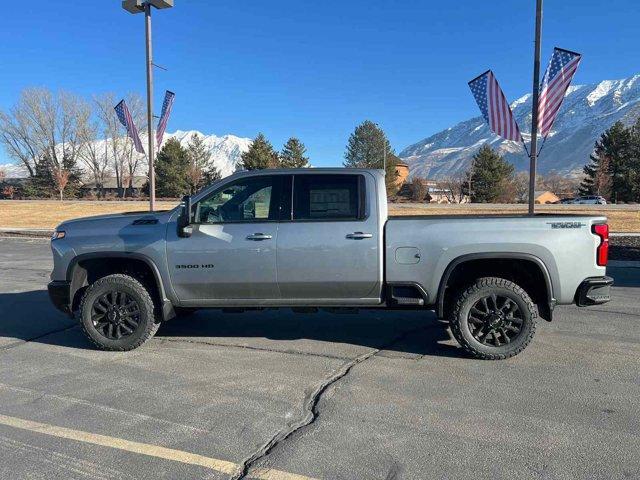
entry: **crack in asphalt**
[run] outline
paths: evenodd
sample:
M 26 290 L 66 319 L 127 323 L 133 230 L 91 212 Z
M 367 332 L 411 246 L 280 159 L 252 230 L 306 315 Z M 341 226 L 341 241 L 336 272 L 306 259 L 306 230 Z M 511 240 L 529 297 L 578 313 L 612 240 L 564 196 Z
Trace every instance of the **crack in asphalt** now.
M 352 359 L 338 368 L 312 391 L 306 394 L 303 403 L 304 416 L 299 420 L 280 430 L 252 454 L 241 462 L 239 470 L 228 480 L 242 480 L 246 478 L 254 464 L 267 457 L 274 448 L 300 430 L 314 423 L 319 414 L 318 404 L 327 389 L 346 376 L 357 365 L 367 360 L 382 351 L 391 347 L 408 336 L 429 327 L 427 325 L 406 331 L 399 335 L 390 342 Z

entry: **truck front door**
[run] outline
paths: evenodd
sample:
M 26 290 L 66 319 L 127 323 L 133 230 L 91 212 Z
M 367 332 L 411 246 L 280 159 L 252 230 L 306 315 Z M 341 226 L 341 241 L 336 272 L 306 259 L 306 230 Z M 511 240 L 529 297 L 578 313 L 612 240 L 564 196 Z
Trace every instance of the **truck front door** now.
M 236 300 L 279 299 L 276 271 L 276 248 L 282 176 L 266 175 L 243 178 L 223 185 L 198 201 L 193 208 L 194 214 L 193 235 L 188 238 L 181 238 L 170 228 L 167 239 L 167 258 L 173 286 L 177 296 L 182 301 L 197 301 L 208 300 L 221 303 Z

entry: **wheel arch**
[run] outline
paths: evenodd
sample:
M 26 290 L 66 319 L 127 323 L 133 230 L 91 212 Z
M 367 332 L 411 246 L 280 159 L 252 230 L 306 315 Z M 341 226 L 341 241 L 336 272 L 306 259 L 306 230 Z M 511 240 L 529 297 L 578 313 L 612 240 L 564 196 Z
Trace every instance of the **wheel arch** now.
M 163 319 L 168 320 L 175 315 L 172 304 L 168 299 L 159 269 L 153 260 L 144 254 L 130 252 L 91 252 L 76 256 L 68 266 L 66 274 L 66 278 L 70 286 L 70 307 L 73 312 L 79 303 L 79 293 L 92 282 L 108 274 L 134 272 L 133 276 L 137 277 L 136 273 L 142 274 L 150 273 L 150 281 L 146 283 L 152 290 L 152 297 L 156 302 Z
M 556 303 L 552 279 L 548 269 L 544 262 L 537 256 L 526 253 L 504 252 L 488 252 L 484 253 L 473 253 L 460 256 L 451 261 L 446 268 L 440 282 L 437 295 L 436 312 L 439 318 L 444 318 L 447 311 L 449 297 L 447 289 L 452 286 L 465 283 L 465 280 L 473 280 L 482 276 L 502 275 L 511 274 L 509 279 L 518 280 L 527 279 L 524 285 L 520 285 L 532 298 L 537 305 L 541 316 L 548 321 L 552 321 L 552 313 Z M 536 266 L 530 276 L 515 267 L 524 263 Z M 460 275 L 466 271 L 476 274 L 475 278 L 462 279 Z M 532 282 L 543 279 L 543 287 L 537 284 Z

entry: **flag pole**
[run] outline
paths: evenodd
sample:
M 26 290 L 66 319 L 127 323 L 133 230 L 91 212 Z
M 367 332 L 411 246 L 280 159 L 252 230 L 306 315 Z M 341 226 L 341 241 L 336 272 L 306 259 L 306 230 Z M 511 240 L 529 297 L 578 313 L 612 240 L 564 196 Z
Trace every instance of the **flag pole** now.
M 542 14 L 543 0 L 536 0 L 536 15 L 535 34 L 534 57 L 533 82 L 532 113 L 531 136 L 530 159 L 529 196 L 529 206 L 528 211 L 529 215 L 534 215 L 535 200 L 534 195 L 536 180 L 537 147 L 539 100 L 539 81 L 540 67 L 541 45 L 541 34 Z
M 146 52 L 146 70 L 147 92 L 147 111 L 148 133 L 148 152 L 149 175 L 149 195 L 150 203 L 149 207 L 152 212 L 155 210 L 155 170 L 154 163 L 155 159 L 153 127 L 153 72 L 151 26 L 151 4 L 147 1 L 144 5 L 145 20 Z

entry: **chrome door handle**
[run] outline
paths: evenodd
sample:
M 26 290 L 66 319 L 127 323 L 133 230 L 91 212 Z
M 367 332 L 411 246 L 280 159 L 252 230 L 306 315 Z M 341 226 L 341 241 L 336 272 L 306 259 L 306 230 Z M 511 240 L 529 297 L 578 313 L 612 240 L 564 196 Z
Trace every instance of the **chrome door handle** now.
M 261 233 L 255 233 L 250 235 L 249 235 L 245 238 L 248 240 L 259 241 L 272 239 L 272 235 L 265 234 Z
M 346 236 L 347 239 L 355 239 L 357 240 L 362 239 L 371 238 L 374 236 L 370 233 L 356 232 L 348 234 Z

